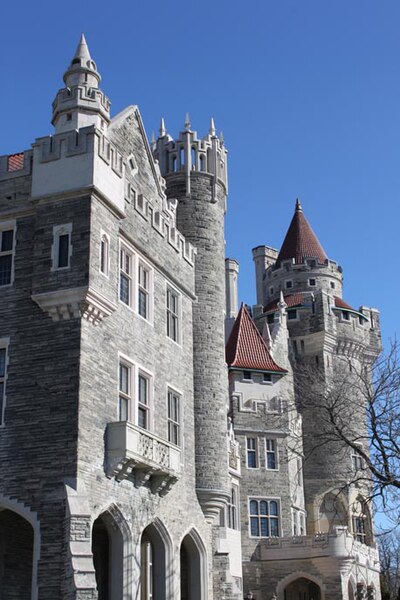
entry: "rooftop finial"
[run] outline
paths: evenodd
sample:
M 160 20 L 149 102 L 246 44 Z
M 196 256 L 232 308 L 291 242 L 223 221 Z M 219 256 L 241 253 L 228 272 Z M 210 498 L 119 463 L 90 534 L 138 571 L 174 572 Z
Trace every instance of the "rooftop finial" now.
M 224 138 L 222 130 L 221 129 L 219 138 L 221 146 L 225 145 L 224 144 Z
M 186 131 L 190 131 L 191 127 L 191 125 L 189 113 L 186 113 L 185 122 L 185 129 Z
M 296 211 L 302 211 L 302 207 L 299 199 L 298 197 L 296 200 Z
M 161 118 L 160 125 L 159 133 L 159 137 L 164 137 L 166 134 L 166 130 L 165 125 L 164 118 Z
M 91 58 L 87 43 L 84 35 L 82 32 L 80 40 L 75 53 L 73 60 L 74 62 L 74 59 L 81 59 L 85 61 L 91 60 Z
M 151 136 L 151 142 L 152 144 L 155 143 L 156 139 L 155 141 L 155 134 L 153 129 Z
M 214 120 L 215 119 L 211 118 L 210 123 L 209 134 L 214 137 L 215 135 L 216 137 L 216 132 Z

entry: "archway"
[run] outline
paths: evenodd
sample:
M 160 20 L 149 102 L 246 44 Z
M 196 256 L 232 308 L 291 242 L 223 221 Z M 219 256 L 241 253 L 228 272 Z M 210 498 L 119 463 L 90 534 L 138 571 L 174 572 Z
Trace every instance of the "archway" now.
M 205 549 L 200 537 L 193 529 L 183 538 L 180 549 L 180 578 L 181 600 L 205 600 L 207 596 L 206 563 Z
M 343 502 L 338 494 L 334 492 L 330 492 L 325 494 L 319 507 L 319 512 L 318 516 L 319 520 L 319 532 L 332 533 L 335 526 L 348 526 L 348 515 Z
M 5 599 L 8 598 L 18 598 L 18 600 L 29 600 L 36 597 L 35 582 L 33 582 L 34 550 L 34 530 L 31 524 L 19 514 L 7 508 L 4 509 L 0 508 L 0 597 Z
M 284 591 L 284 600 L 321 600 L 321 592 L 320 588 L 316 583 L 305 577 L 301 577 L 293 581 L 287 585 Z
M 351 579 L 349 579 L 348 584 L 348 600 L 355 600 L 355 595 L 354 588 L 355 590 L 353 583 Z
M 141 592 L 140 596 L 141 600 L 164 600 L 172 596 L 172 577 L 173 567 L 172 562 L 171 541 L 168 533 L 164 526 L 158 518 L 155 521 L 146 527 L 142 534 L 140 548 L 140 584 Z
M 94 521 L 92 531 L 92 549 L 98 595 L 98 600 L 120 600 L 131 597 L 129 592 L 124 594 L 124 589 L 129 590 L 130 582 L 128 576 L 128 567 L 127 563 L 130 552 L 127 546 L 129 542 L 128 528 L 116 507 L 110 507 L 110 509 L 104 512 Z

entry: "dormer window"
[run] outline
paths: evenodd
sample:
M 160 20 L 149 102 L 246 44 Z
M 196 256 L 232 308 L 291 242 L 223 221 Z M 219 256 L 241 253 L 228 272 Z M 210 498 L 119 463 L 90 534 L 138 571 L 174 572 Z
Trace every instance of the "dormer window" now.
M 263 376 L 263 382 L 266 383 L 271 383 L 272 381 L 272 377 L 271 373 L 264 373 Z
M 243 371 L 243 379 L 246 380 L 250 381 L 252 380 L 252 376 L 251 371 Z

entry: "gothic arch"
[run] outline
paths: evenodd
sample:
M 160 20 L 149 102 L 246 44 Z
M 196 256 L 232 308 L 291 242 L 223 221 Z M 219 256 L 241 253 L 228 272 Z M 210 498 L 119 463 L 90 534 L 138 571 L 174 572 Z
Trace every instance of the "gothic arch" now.
M 307 572 L 301 571 L 296 571 L 287 576 L 283 579 L 279 581 L 276 588 L 277 600 L 284 600 L 284 594 L 285 588 L 293 582 L 297 580 L 302 578 L 307 579 L 312 582 L 319 586 L 321 594 L 321 600 L 325 600 L 325 589 L 322 580 Z
M 172 541 L 169 533 L 163 522 L 157 517 L 144 528 L 140 537 L 142 542 L 144 534 L 148 538 L 152 545 L 154 554 L 155 564 L 154 580 L 155 590 L 155 596 L 161 600 L 168 598 L 173 597 L 174 587 L 174 557 Z
M 31 588 L 31 600 L 37 600 L 38 596 L 38 585 L 37 581 L 38 563 L 40 556 L 40 547 L 41 543 L 40 532 L 40 523 L 35 512 L 31 511 L 27 506 L 22 503 L 1 494 L 0 495 L 0 508 L 9 510 L 17 514 L 29 523 L 33 530 L 33 548 L 32 565 Z
M 192 526 L 185 534 L 182 538 L 180 544 L 180 552 L 181 556 L 180 563 L 180 577 L 182 585 L 183 575 L 182 552 L 186 553 L 188 571 L 190 571 L 190 579 L 187 583 L 189 592 L 189 600 L 207 600 L 208 596 L 208 575 L 207 554 L 205 546 L 201 537 L 196 529 Z
M 318 531 L 325 533 L 332 533 L 335 526 L 349 527 L 349 513 L 347 500 L 341 490 L 336 488 L 332 488 L 327 490 L 316 498 L 314 506 L 316 519 L 318 523 Z
M 98 513 L 92 524 L 92 547 L 94 564 L 96 569 L 95 544 L 96 526 L 102 526 L 107 536 L 108 541 L 109 563 L 109 582 L 107 579 L 107 584 L 110 590 L 110 597 L 115 598 L 117 600 L 121 599 L 128 600 L 132 599 L 133 574 L 132 569 L 132 538 L 131 531 L 121 511 L 117 505 L 113 503 Z M 96 581 L 98 575 L 96 570 Z
M 351 575 L 348 580 L 347 590 L 348 596 L 348 600 L 355 600 L 356 596 L 356 583 L 353 575 Z

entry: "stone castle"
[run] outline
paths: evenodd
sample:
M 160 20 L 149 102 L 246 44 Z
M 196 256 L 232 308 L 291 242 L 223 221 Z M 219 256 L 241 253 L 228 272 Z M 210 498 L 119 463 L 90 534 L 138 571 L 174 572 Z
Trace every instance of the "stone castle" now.
M 342 376 L 343 361 L 350 371 L 375 357 L 380 351 L 379 313 L 365 305 L 355 310 L 342 299 L 342 268 L 328 258 L 298 203 L 280 252 L 263 245 L 253 249 L 258 304 L 238 307 L 237 285 L 239 265 L 224 255 L 224 220 L 227 192 L 227 150 L 212 121 L 208 133 L 200 139 L 188 119 L 177 139 L 170 137 L 162 120 L 158 140 L 147 141 L 139 109 L 132 105 L 111 119 L 109 101 L 100 88 L 100 76 L 83 36 L 53 103 L 53 135 L 36 139 L 30 150 L 0 158 L 0 599 L 4 600 L 315 600 L 379 600 L 379 559 L 374 539 L 367 481 L 353 481 L 352 474 L 363 468 L 362 456 L 340 443 L 317 444 L 324 408 L 303 403 L 299 374 L 312 366 L 327 384 Z M 352 414 L 364 450 L 366 433 L 363 415 L 355 409 Z

